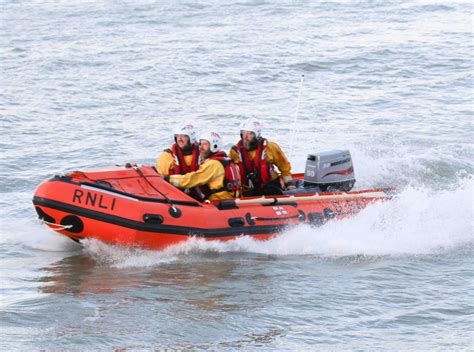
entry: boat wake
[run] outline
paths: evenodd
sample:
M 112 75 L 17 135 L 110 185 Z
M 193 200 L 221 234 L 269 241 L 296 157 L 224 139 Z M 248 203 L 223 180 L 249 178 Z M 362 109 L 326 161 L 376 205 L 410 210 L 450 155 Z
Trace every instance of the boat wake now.
M 472 201 L 473 178 L 461 180 L 459 187 L 454 190 L 433 191 L 427 188 L 409 187 L 403 190 L 397 198 L 388 202 L 376 203 L 368 207 L 355 217 L 330 222 L 320 227 L 313 227 L 302 225 L 289 230 L 279 236 L 264 242 L 245 237 L 225 242 L 207 241 L 195 238 L 180 245 L 170 247 L 162 251 L 152 251 L 115 247 L 92 239 L 84 242 L 86 252 L 100 262 L 117 267 L 148 267 L 183 260 L 191 254 L 199 255 L 213 253 L 222 254 L 239 252 L 281 256 L 292 255 L 308 255 L 333 258 L 349 256 L 392 256 L 441 254 L 459 249 L 474 248 L 473 221 L 474 217 Z

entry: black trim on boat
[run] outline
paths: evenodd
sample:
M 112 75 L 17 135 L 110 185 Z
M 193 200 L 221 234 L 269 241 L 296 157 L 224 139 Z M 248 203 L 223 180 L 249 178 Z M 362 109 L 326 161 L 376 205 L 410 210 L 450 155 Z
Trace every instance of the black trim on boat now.
M 84 227 L 83 221 L 78 217 L 74 215 L 70 215 L 66 216 L 61 220 L 60 225 L 66 226 L 70 226 L 66 230 L 73 233 L 80 233 L 83 231 Z
M 300 218 L 301 216 L 299 213 L 298 215 L 294 215 L 285 217 L 252 217 L 253 220 L 264 221 L 276 221 L 287 220 L 291 219 Z
M 325 220 L 323 213 L 315 212 L 309 212 L 307 215 L 307 216 L 309 223 L 314 224 L 322 224 L 326 221 Z
M 270 225 L 246 227 L 209 229 L 183 226 L 167 225 L 141 222 L 84 208 L 61 202 L 41 197 L 34 196 L 33 203 L 36 206 L 42 206 L 53 209 L 99 221 L 101 221 L 115 225 L 146 232 L 170 234 L 190 236 L 195 236 L 207 238 L 230 237 L 234 237 L 242 235 L 267 234 L 273 234 L 286 228 L 291 224 Z
M 231 227 L 241 227 L 245 226 L 245 220 L 241 217 L 235 217 L 234 218 L 230 218 L 229 217 L 228 222 Z
M 329 219 L 333 219 L 335 216 L 336 215 L 332 209 L 328 208 L 324 208 L 323 212 L 325 217 L 325 218 Z M 348 212 L 347 214 L 352 214 L 352 212 Z M 340 211 L 338 214 L 342 214 Z
M 245 217 L 246 219 L 246 220 L 250 226 L 254 226 L 255 225 L 255 221 L 250 213 L 246 213 Z
M 35 209 L 37 213 L 39 219 L 40 219 L 47 222 L 51 223 L 55 223 L 55 219 L 49 215 L 40 208 L 37 206 L 35 206 Z
M 304 223 L 306 220 L 306 215 L 304 211 L 300 209 L 298 209 L 298 211 L 300 215 L 300 222 Z
M 143 216 L 144 222 L 149 223 L 157 224 L 161 224 L 164 220 L 164 218 L 162 215 L 158 214 L 144 214 Z
M 276 206 L 274 205 L 283 206 L 292 206 L 296 208 L 298 207 L 298 206 L 297 202 L 289 201 L 285 201 L 285 198 L 281 198 L 282 200 L 283 201 L 279 201 L 278 197 L 277 199 L 276 197 L 274 203 L 265 203 L 261 205 L 264 206 Z
M 238 209 L 235 200 L 221 200 L 220 202 L 216 204 L 217 209 L 221 210 L 225 210 Z

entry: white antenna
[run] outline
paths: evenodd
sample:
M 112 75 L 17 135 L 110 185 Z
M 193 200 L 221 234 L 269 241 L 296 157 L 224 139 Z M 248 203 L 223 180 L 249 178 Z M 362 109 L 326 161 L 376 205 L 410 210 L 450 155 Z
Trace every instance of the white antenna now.
M 294 139 L 296 131 L 296 125 L 298 117 L 299 108 L 302 89 L 304 77 L 304 75 L 302 75 L 301 78 L 299 89 L 297 104 L 295 113 L 292 136 L 290 148 L 289 160 L 291 160 L 292 156 L 294 143 Z

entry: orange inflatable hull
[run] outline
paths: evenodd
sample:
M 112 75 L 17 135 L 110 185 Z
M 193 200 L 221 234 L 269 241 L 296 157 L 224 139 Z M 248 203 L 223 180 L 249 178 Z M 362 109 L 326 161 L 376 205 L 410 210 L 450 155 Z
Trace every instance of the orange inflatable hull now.
M 93 238 L 111 244 L 152 249 L 162 249 L 168 246 L 181 243 L 192 237 L 222 241 L 234 239 L 240 236 L 250 236 L 259 240 L 269 239 L 289 227 L 304 223 L 320 225 L 329 220 L 353 215 L 373 202 L 389 199 L 393 192 L 393 188 L 367 190 L 343 193 L 300 194 L 292 196 L 276 196 L 257 198 L 249 198 L 203 203 L 196 201 L 183 192 L 163 180 L 151 166 L 142 167 L 120 167 L 84 172 L 75 172 L 62 176 L 57 176 L 41 184 L 35 192 L 33 202 L 39 217 L 52 229 L 76 241 L 87 238 Z

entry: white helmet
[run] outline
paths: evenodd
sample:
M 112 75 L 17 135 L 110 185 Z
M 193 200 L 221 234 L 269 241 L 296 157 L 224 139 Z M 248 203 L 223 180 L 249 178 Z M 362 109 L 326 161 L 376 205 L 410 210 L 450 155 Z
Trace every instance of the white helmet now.
M 180 126 L 174 130 L 174 136 L 179 135 L 186 135 L 190 138 L 190 143 L 192 144 L 196 143 L 196 135 L 197 137 L 196 127 L 192 124 L 188 124 Z
M 216 132 L 212 131 L 210 131 L 202 134 L 199 139 L 208 141 L 210 144 L 210 151 L 211 153 L 215 153 L 221 150 L 223 146 L 222 138 L 220 134 Z
M 249 131 L 254 133 L 257 139 L 261 137 L 262 124 L 256 119 L 252 117 L 253 118 L 249 118 L 241 123 L 240 128 L 241 135 L 243 131 Z

